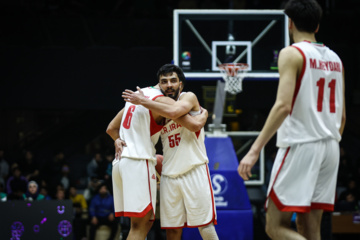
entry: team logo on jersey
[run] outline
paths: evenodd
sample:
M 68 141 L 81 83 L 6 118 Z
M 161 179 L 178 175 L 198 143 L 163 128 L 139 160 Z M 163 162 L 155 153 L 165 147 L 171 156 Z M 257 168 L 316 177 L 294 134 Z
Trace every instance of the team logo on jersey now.
M 151 178 L 154 179 L 156 179 L 155 174 L 153 174 Z

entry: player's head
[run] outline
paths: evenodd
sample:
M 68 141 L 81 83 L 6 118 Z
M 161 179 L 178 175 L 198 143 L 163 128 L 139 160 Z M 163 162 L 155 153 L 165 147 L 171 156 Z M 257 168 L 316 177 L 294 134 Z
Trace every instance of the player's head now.
M 289 0 L 285 7 L 284 11 L 287 16 L 292 20 L 295 25 L 298 31 L 302 32 L 315 33 L 317 32 L 318 28 L 322 15 L 322 11 L 321 7 L 316 0 Z
M 185 81 L 185 77 L 183 72 L 181 68 L 175 65 L 171 64 L 165 64 L 158 70 L 157 75 L 158 80 L 160 89 L 164 95 L 172 98 L 176 100 L 184 87 Z

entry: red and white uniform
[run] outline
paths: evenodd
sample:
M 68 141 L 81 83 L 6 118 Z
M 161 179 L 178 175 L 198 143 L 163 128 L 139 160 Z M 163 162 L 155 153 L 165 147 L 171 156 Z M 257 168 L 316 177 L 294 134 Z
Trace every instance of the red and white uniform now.
M 204 128 L 197 132 L 192 132 L 171 120 L 161 129 L 161 137 L 163 149 L 163 159 L 162 174 L 160 188 L 160 210 L 161 228 L 168 228 L 197 227 L 208 225 L 213 222 L 216 223 L 216 213 L 212 188 L 208 166 L 208 159 L 204 142 L 205 138 Z M 188 114 L 195 115 L 200 114 L 200 112 L 191 112 Z
M 120 160 L 113 160 L 113 182 L 114 194 L 115 216 L 142 217 L 146 215 L 151 209 L 155 214 L 156 200 L 156 173 L 155 169 L 156 161 L 156 154 L 155 145 L 158 140 L 162 126 L 158 125 L 153 119 L 151 111 L 140 105 L 136 105 L 126 102 L 120 128 L 120 138 L 125 141 L 127 146 L 123 150 Z M 141 89 L 146 97 L 153 100 L 163 95 L 159 89 L 150 87 Z
M 333 210 L 339 155 L 339 141 L 341 140 L 340 129 L 343 110 L 343 65 L 337 54 L 322 44 L 304 41 L 291 45 L 302 54 L 304 60 L 302 71 L 296 83 L 291 112 L 284 121 L 277 132 L 277 145 L 280 149 L 275 160 L 269 185 L 268 194 L 280 210 L 285 211 L 305 212 L 315 209 Z

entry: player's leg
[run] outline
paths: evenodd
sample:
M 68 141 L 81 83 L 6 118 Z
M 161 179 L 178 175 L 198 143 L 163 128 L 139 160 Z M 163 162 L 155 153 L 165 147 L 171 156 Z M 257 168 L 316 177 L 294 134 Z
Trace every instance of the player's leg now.
M 213 223 L 212 223 L 205 226 L 201 227 L 198 228 L 201 236 L 203 240 L 217 240 L 219 239 L 216 232 L 215 227 Z
M 191 170 L 178 179 L 181 183 L 181 187 L 183 195 L 184 203 L 186 210 L 186 218 L 187 226 L 192 227 L 199 227 L 203 226 L 208 225 L 212 223 L 216 225 L 216 210 L 210 176 L 207 164 L 203 164 L 195 167 Z
M 152 223 L 153 222 L 150 222 L 150 218 L 152 215 L 152 211 L 150 211 L 145 215 L 146 216 L 141 218 L 135 217 L 131 217 L 131 225 L 129 234 L 127 239 L 136 240 L 143 240 L 146 238 L 147 234 L 151 227 Z M 150 223 L 150 227 L 149 226 Z
M 318 169 L 318 176 L 316 180 L 315 190 L 311 200 L 311 205 L 312 209 L 310 213 L 297 214 L 297 225 L 300 233 L 308 239 L 312 240 L 317 239 L 321 239 L 321 222 L 323 210 L 332 211 L 335 199 L 336 184 L 339 160 L 339 145 L 337 141 L 332 139 L 319 141 L 312 144 L 312 148 L 317 150 L 316 160 L 321 161 L 321 164 Z
M 270 197 L 268 201 L 268 206 L 266 216 L 266 232 L 271 239 L 294 240 L 305 240 L 305 238 L 300 234 L 291 229 L 290 225 L 291 223 L 292 212 L 281 212 L 276 206 L 271 199 Z
M 321 238 L 320 229 L 321 231 L 321 220 L 323 212 L 323 210 L 317 209 L 313 210 L 312 210 L 308 213 L 299 213 L 298 212 L 296 221 L 298 232 L 307 239 L 310 240 L 320 240 Z
M 169 240 L 181 240 L 182 232 L 182 228 L 176 228 L 174 229 L 166 229 L 166 239 Z
M 183 200 L 181 191 L 179 185 L 179 180 L 176 178 L 172 178 L 162 175 L 161 179 L 160 188 L 160 220 L 162 229 L 171 230 L 175 231 L 169 231 L 169 234 L 173 235 L 173 234 L 177 235 L 176 233 L 183 228 L 186 224 L 186 214 Z

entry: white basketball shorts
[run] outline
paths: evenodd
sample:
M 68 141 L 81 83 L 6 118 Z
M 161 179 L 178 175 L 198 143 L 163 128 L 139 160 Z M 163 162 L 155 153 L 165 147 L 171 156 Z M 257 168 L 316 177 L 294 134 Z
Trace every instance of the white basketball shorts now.
M 192 170 L 176 178 L 172 178 L 162 175 L 160 183 L 160 214 L 161 228 L 165 229 L 174 228 L 193 227 L 191 228 L 205 226 L 211 223 L 216 224 L 216 212 L 213 193 L 210 176 L 207 164 L 203 164 L 193 168 Z
M 308 212 L 312 209 L 322 209 L 326 211 L 333 211 L 334 207 L 335 196 L 337 176 L 339 161 L 339 143 L 333 139 L 327 139 L 313 142 L 297 144 L 287 148 L 279 148 L 272 170 L 268 191 L 268 195 L 280 211 L 299 212 L 303 213 Z M 268 202 L 266 200 L 266 208 Z
M 127 158 L 123 158 L 120 160 L 114 160 L 113 163 L 112 175 L 115 215 L 117 217 L 123 216 L 130 217 L 144 217 L 149 211 L 153 211 L 150 220 L 155 220 L 156 200 L 157 184 L 155 166 L 155 161 L 133 159 Z

